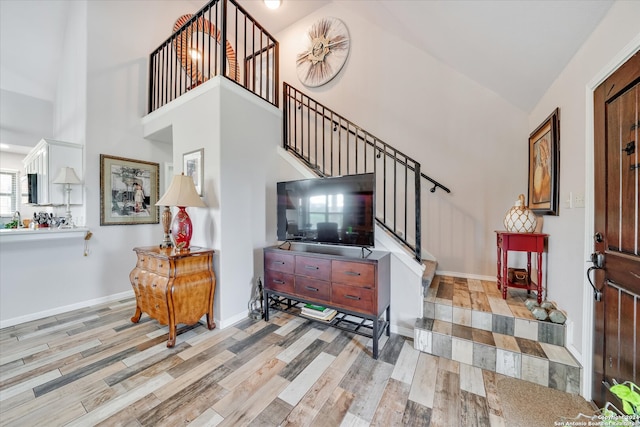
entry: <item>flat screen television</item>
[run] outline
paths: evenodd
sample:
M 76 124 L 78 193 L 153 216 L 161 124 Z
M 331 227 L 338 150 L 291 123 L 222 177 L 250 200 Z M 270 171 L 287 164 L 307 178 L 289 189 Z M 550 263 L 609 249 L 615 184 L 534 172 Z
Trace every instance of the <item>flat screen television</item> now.
M 277 219 L 277 238 L 281 241 L 292 241 L 366 247 L 374 247 L 375 211 L 375 177 L 373 173 L 349 175 L 337 177 L 298 180 L 277 183 Z

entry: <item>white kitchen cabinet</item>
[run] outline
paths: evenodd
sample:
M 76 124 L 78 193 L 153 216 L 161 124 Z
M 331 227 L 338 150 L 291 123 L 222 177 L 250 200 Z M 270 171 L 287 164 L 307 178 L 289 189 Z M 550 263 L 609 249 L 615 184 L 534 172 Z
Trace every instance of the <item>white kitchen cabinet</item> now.
M 83 145 L 48 139 L 42 139 L 28 154 L 23 161 L 26 174 L 37 174 L 37 205 L 66 205 L 65 184 L 53 184 L 62 167 L 72 167 L 80 180 L 84 181 L 83 162 Z M 70 202 L 73 206 L 83 204 L 83 184 L 71 184 Z

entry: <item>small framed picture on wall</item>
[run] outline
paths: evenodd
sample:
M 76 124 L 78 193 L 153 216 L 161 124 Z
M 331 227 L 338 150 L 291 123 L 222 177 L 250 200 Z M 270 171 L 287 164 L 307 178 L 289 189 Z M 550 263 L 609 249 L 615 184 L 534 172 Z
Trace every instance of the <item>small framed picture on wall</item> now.
M 201 149 L 183 154 L 183 173 L 193 178 L 196 190 L 199 196 L 203 196 L 203 183 L 204 179 L 203 166 L 203 155 L 204 149 Z

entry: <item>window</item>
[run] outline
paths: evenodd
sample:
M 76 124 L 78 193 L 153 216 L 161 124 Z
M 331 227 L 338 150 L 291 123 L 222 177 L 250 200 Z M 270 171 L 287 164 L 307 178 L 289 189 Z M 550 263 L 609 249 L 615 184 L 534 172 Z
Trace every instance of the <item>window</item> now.
M 319 222 L 334 222 L 338 224 L 338 228 L 342 227 L 343 220 L 344 198 L 344 194 L 333 194 L 331 195 L 323 195 L 313 196 L 309 198 L 309 223 L 311 223 L 315 228 Z
M 17 210 L 18 176 L 18 172 L 4 171 L 0 171 L 0 216 L 11 216 Z

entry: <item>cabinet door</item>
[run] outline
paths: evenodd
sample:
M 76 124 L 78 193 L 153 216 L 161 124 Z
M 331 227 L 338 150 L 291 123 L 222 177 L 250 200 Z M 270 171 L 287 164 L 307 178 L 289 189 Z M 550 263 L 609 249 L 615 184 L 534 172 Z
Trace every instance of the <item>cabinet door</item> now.
M 48 147 L 45 147 L 42 152 L 42 154 L 40 157 L 40 169 L 42 176 L 37 178 L 39 183 L 38 190 L 40 191 L 40 187 L 42 187 L 41 192 L 42 199 L 39 198 L 39 203 L 50 203 L 49 179 L 50 180 L 55 178 L 49 178 L 50 171 L 49 170 L 49 151 Z M 44 202 L 40 202 L 41 199 Z M 39 179 L 42 177 L 42 180 Z M 42 182 L 42 185 L 39 184 Z

